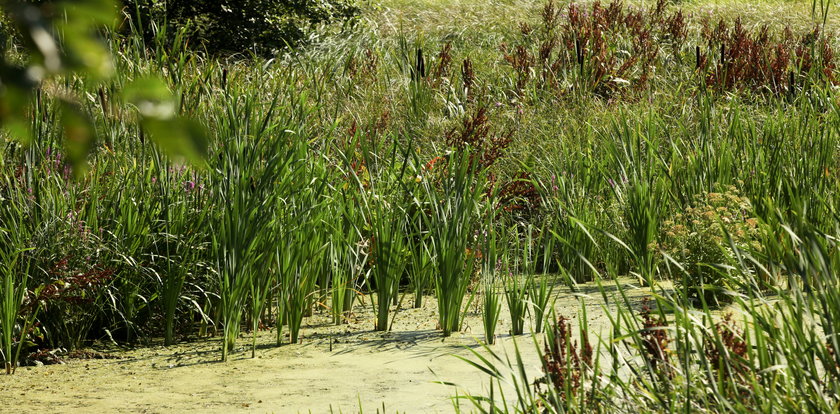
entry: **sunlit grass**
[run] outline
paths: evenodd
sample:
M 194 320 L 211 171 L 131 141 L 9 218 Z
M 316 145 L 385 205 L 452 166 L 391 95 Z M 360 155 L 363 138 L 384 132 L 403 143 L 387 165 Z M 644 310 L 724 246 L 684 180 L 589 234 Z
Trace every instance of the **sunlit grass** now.
M 272 328 L 278 344 L 301 342 L 308 315 L 328 311 L 337 325 L 349 319 L 357 298 L 374 307 L 377 330 L 388 331 L 408 292 L 420 308 L 426 295 L 435 295 L 439 333 L 445 337 L 462 330 L 465 312 L 481 308 L 484 341 L 493 344 L 501 313 L 509 316 L 514 336 L 547 328 L 551 352 L 536 343 L 552 387 L 521 376 L 509 401 L 474 396 L 476 408 L 531 412 L 536 404 L 546 411 L 829 411 L 837 405 L 837 293 L 840 160 L 836 57 L 806 35 L 816 23 L 808 1 L 690 1 L 669 3 L 664 12 L 688 11 L 685 44 L 674 46 L 681 20 L 615 18 L 614 34 L 586 37 L 571 27 L 553 26 L 542 16 L 544 1 L 384 1 L 370 5 L 356 28 L 339 37 L 326 37 L 272 59 L 228 60 L 194 53 L 181 41 L 112 35 L 118 75 L 100 88 L 71 75 L 40 91 L 29 116 L 39 139 L 31 146 L 3 143 L 0 188 L 0 283 L 0 343 L 7 370 L 12 371 L 27 336 L 39 346 L 78 347 L 104 337 L 126 343 L 143 343 L 162 336 L 167 344 L 216 331 L 224 361 L 245 330 L 252 335 L 251 356 L 257 356 L 257 331 Z M 207 158 L 193 167 L 165 156 L 147 142 L 149 131 L 134 124 L 136 104 L 121 102 L 116 93 L 149 73 L 162 72 L 178 113 L 207 126 L 210 140 Z M 79 92 L 100 136 L 86 174 L 73 179 L 62 143 L 57 96 L 63 89 Z M 573 330 L 558 318 L 555 284 L 563 282 L 577 295 L 581 284 L 594 283 L 614 307 L 607 308 L 610 332 L 588 332 L 584 305 Z M 750 37 L 765 23 L 774 42 L 788 24 L 795 40 L 789 46 L 741 39 L 767 58 L 749 60 L 753 49 L 729 54 L 699 32 L 703 15 L 733 20 L 740 15 Z M 521 375 L 520 361 L 478 354 L 476 365 L 499 385 L 501 364 Z M 694 224 L 683 220 L 700 215 L 723 230 L 710 240 L 679 240 Z M 629 300 L 617 278 L 630 276 L 653 291 L 646 310 Z M 727 323 L 701 291 L 723 296 L 739 313 Z M 779 68 L 761 64 L 782 49 L 801 56 Z M 777 71 L 775 78 L 748 71 L 752 64 Z M 826 33 L 840 24 L 834 13 L 826 15 Z M 656 48 L 657 54 L 640 66 L 644 47 Z M 577 53 L 604 39 L 610 46 Z M 711 208 L 696 201 L 711 199 L 726 206 Z M 569 4 L 556 1 L 562 23 Z M 724 263 L 698 262 L 695 257 L 717 257 Z M 596 351 L 584 356 L 586 334 Z

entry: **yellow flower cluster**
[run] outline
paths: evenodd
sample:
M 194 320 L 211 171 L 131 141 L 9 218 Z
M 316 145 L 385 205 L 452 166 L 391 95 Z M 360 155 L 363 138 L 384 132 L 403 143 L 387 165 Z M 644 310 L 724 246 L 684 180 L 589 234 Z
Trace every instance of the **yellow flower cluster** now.
M 663 251 L 680 262 L 689 274 L 688 281 L 696 286 L 708 285 L 722 280 L 714 268 L 707 265 L 735 265 L 735 253 L 733 249 L 760 251 L 762 247 L 758 241 L 759 221 L 752 216 L 752 207 L 749 200 L 740 194 L 736 187 L 730 185 L 719 192 L 711 192 L 695 196 L 693 203 L 683 211 L 664 221 L 660 240 Z

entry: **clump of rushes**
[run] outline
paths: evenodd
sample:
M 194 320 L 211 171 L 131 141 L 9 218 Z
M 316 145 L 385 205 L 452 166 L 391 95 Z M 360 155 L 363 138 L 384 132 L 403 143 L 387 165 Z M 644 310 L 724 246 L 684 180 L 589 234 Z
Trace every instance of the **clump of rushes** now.
M 528 279 L 528 293 L 532 307 L 532 312 L 534 324 L 534 331 L 538 333 L 542 332 L 546 314 L 549 314 L 553 306 L 553 300 L 554 284 L 547 271 L 550 262 L 553 249 L 554 237 L 548 234 L 548 230 L 545 228 L 540 230 L 537 236 L 534 240 L 535 246 L 542 249 L 541 255 L 542 259 L 542 272 L 538 276 L 535 265 L 530 267 L 534 274 Z M 537 259 L 532 252 L 530 260 L 536 263 Z
M 256 243 L 259 237 L 259 232 L 264 228 L 266 223 L 260 219 L 267 216 L 262 212 L 246 211 L 255 208 L 243 194 L 244 189 L 236 186 L 238 180 L 234 177 L 230 176 L 220 180 L 224 188 L 225 210 L 214 234 L 213 249 L 217 258 L 216 268 L 219 277 L 220 315 L 223 331 L 222 360 L 226 361 L 230 350 L 232 349 L 239 334 L 242 311 L 246 305 L 248 292 L 254 272 L 253 265 L 258 254 Z
M 521 276 L 509 273 L 506 285 L 505 296 L 509 310 L 511 319 L 511 333 L 514 335 L 522 335 L 524 332 L 524 327 L 527 310 L 527 287 L 530 280 L 521 280 Z
M 435 168 L 444 168 L 445 172 L 438 188 L 433 185 L 432 180 L 424 180 L 425 193 L 430 211 L 428 215 L 431 243 L 434 251 L 433 268 L 435 272 L 435 291 L 438 301 L 439 323 L 445 337 L 460 329 L 463 316 L 461 311 L 468 286 L 476 265 L 476 255 L 472 249 L 479 223 L 481 199 L 485 191 L 485 174 L 474 160 L 469 145 L 464 148 L 450 153 L 446 158 L 446 164 Z
M 656 239 L 659 229 L 661 202 L 656 191 L 657 185 L 641 181 L 637 181 L 629 185 L 626 194 L 625 219 L 628 227 L 630 244 L 640 277 L 641 284 L 652 286 L 656 269 Z
M 403 204 L 405 185 L 402 181 L 406 177 L 408 153 L 402 151 L 399 143 L 395 140 L 386 151 L 381 151 L 377 143 L 369 140 L 359 140 L 361 165 L 350 169 L 354 173 L 366 226 L 369 232 L 369 246 L 372 265 L 371 273 L 376 296 L 372 301 L 377 318 L 375 329 L 381 331 L 389 330 L 389 311 L 392 303 L 396 304 L 399 294 L 399 283 L 407 265 L 408 248 L 406 239 L 407 227 L 407 214 Z
M 20 337 L 19 343 L 23 343 L 23 338 L 26 334 L 26 328 L 21 328 L 18 323 L 21 309 L 27 289 L 28 269 L 19 266 L 19 261 L 22 255 L 21 251 L 10 252 L 0 249 L 0 272 L 2 272 L 2 295 L 0 295 L 0 351 L 7 375 L 11 374 L 17 366 L 19 347 L 16 352 L 14 337 L 17 333 Z
M 410 221 L 407 226 L 411 231 L 407 239 L 408 247 L 411 255 L 409 268 L 411 280 L 411 287 L 414 292 L 415 296 L 413 304 L 414 308 L 422 308 L 423 297 L 428 288 L 431 281 L 432 259 L 432 254 L 429 245 L 429 232 L 424 229 L 424 222 L 421 211 L 417 211 L 414 215 L 409 217 Z
M 338 221 L 332 230 L 329 250 L 332 267 L 331 294 L 331 307 L 335 324 L 343 324 L 348 312 L 352 307 L 356 293 L 356 280 L 367 258 L 365 246 L 360 230 L 363 225 L 359 224 L 363 219 L 360 209 L 354 202 L 350 202 L 345 190 L 341 192 L 343 199 L 336 204 Z
M 23 241 L 27 238 L 22 221 L 26 218 L 24 211 L 16 204 L 21 201 L 5 199 L 0 205 L 0 284 L 0 340 L 0 355 L 4 364 L 6 374 L 11 374 L 17 366 L 17 353 L 14 349 L 14 337 L 17 332 L 21 345 L 25 340 L 26 328 L 16 332 L 29 280 L 28 266 L 29 262 L 24 256 Z M 10 186 L 11 176 L 0 178 L 0 185 L 7 188 Z M 12 194 L 21 195 L 20 191 Z
M 277 199 L 280 193 L 276 190 L 285 188 L 292 171 L 290 163 L 299 157 L 306 145 L 286 146 L 285 135 L 268 136 L 266 127 L 273 116 L 276 102 L 258 119 L 253 100 L 247 100 L 244 105 L 232 102 L 219 117 L 223 120 L 218 132 L 225 143 L 213 176 L 214 191 L 220 197 L 221 211 L 213 226 L 212 245 L 219 285 L 220 306 L 218 310 L 223 328 L 222 360 L 226 360 L 240 332 L 243 313 L 249 303 L 255 308 L 263 306 L 267 285 L 265 278 L 269 277 L 271 260 L 269 254 L 273 252 L 271 234 L 265 230 L 272 226 Z M 252 315 L 260 315 L 261 309 L 252 309 Z
M 317 265 L 325 249 L 322 238 L 315 235 L 322 230 L 318 225 L 316 217 L 304 217 L 300 226 L 293 228 L 287 243 L 293 243 L 294 248 L 281 250 L 278 256 L 278 267 L 282 268 L 279 281 L 280 285 L 280 296 L 282 303 L 283 316 L 289 328 L 289 343 L 298 343 L 300 336 L 300 332 L 304 316 L 311 311 L 312 295 L 315 295 Z M 278 324 L 278 344 L 280 341 L 280 324 Z
M 605 186 L 598 170 L 603 162 L 590 155 L 579 157 L 569 157 L 567 148 L 544 161 L 551 175 L 539 183 L 543 208 L 549 217 L 543 225 L 544 238 L 553 235 L 552 239 L 543 241 L 544 251 L 544 269 L 550 268 L 554 259 L 551 255 L 556 254 L 556 264 L 558 268 L 564 269 L 569 282 L 582 283 L 592 280 L 595 274 L 593 266 L 586 258 L 594 258 L 599 247 L 589 227 L 597 227 L 603 216 L 604 206 L 599 202 Z M 605 255 L 602 249 L 598 255 Z
M 528 288 L 530 299 L 532 306 L 532 311 L 534 326 L 534 331 L 538 333 L 542 332 L 545 320 L 545 316 L 549 314 L 552 307 L 551 303 L 553 297 L 554 285 L 547 274 L 531 277 L 528 283 Z
M 626 123 L 616 127 L 614 136 L 616 141 L 612 143 L 611 151 L 623 184 L 614 184 L 612 188 L 617 197 L 623 204 L 623 217 L 628 233 L 626 246 L 635 262 L 640 283 L 652 287 L 657 267 L 658 254 L 657 239 L 666 201 L 668 197 L 664 179 L 657 176 L 655 172 L 658 167 L 655 163 L 654 145 L 642 136 L 642 132 L 631 129 Z
M 524 333 L 524 327 L 528 305 L 527 293 L 533 275 L 527 273 L 530 266 L 530 250 L 531 232 L 526 232 L 523 238 L 515 228 L 512 232 L 512 248 L 516 255 L 513 261 L 513 266 L 508 267 L 507 279 L 505 285 L 505 296 L 511 319 L 511 333 L 514 335 L 520 335 Z
M 499 281 L 496 270 L 487 270 L 482 273 L 483 293 L 483 323 L 486 343 L 491 345 L 495 343 L 495 334 L 501 312 L 501 296 L 498 290 Z
M 499 239 L 504 240 L 503 226 L 494 226 L 495 215 L 492 209 L 488 209 L 490 214 L 486 214 L 485 231 L 482 236 L 483 252 L 483 266 L 481 274 L 483 298 L 483 312 L 482 316 L 486 342 L 489 346 L 495 342 L 495 333 L 501 311 L 501 296 L 499 292 L 499 273 L 502 269 L 502 260 L 499 253 Z
M 373 205 L 368 205 L 370 225 L 372 229 L 371 246 L 371 257 L 373 261 L 372 273 L 377 297 L 373 301 L 377 319 L 375 329 L 381 331 L 389 330 L 389 307 L 399 293 L 399 283 L 406 266 L 406 257 L 404 211 L 398 206 L 381 199 L 367 201 Z
M 307 146 L 299 143 L 293 159 L 302 160 L 301 165 L 293 169 L 293 178 L 288 180 L 289 193 L 283 200 L 282 224 L 278 228 L 279 240 L 277 247 L 275 262 L 278 291 L 281 322 L 277 322 L 277 344 L 282 340 L 281 330 L 283 319 L 288 326 L 290 343 L 298 343 L 303 317 L 311 313 L 315 297 L 318 272 L 321 271 L 328 252 L 329 241 L 327 239 L 328 230 L 324 225 L 329 219 L 330 210 L 325 205 L 324 193 L 327 187 L 327 169 L 320 157 L 306 157 Z
M 172 186 L 168 176 L 171 172 L 165 163 L 158 169 L 163 179 L 152 180 L 160 188 L 163 223 L 165 255 L 160 258 L 165 261 L 163 268 L 161 297 L 162 301 L 164 321 L 164 340 L 166 345 L 172 345 L 175 340 L 174 335 L 177 309 L 188 275 L 197 269 L 204 252 L 202 244 L 205 235 L 202 229 L 206 228 L 212 210 L 206 206 L 207 196 L 206 192 L 195 189 L 188 190 Z

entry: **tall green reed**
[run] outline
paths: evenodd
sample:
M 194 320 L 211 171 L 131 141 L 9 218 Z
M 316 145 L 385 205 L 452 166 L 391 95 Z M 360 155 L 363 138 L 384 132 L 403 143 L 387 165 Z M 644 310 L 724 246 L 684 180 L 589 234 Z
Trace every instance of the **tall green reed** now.
M 170 170 L 164 166 L 156 170 L 160 173 L 153 181 L 157 181 L 161 199 L 160 203 L 162 211 L 160 215 L 161 227 L 161 256 L 158 260 L 163 261 L 161 268 L 161 296 L 164 320 L 164 343 L 169 346 L 175 342 L 174 333 L 178 306 L 181 302 L 184 288 L 190 274 L 198 273 L 207 255 L 207 235 L 205 231 L 214 211 L 209 207 L 210 197 L 207 190 L 203 188 L 204 184 L 189 179 L 183 182 L 172 179 Z
M 407 173 L 410 160 L 411 144 L 406 145 L 405 150 L 397 140 L 393 140 L 385 147 L 375 140 L 356 136 L 359 153 L 344 154 L 345 162 L 352 173 L 357 189 L 357 195 L 361 206 L 369 236 L 370 257 L 373 263 L 371 271 L 372 288 L 377 293 L 372 301 L 377 320 L 375 330 L 384 331 L 390 328 L 388 324 L 391 304 L 398 302 L 400 282 L 408 264 L 409 254 L 407 237 L 410 232 L 408 227 L 406 206 L 413 201 L 406 194 L 406 180 L 410 180 Z
M 409 263 L 410 287 L 413 291 L 415 296 L 413 304 L 414 308 L 421 308 L 423 304 L 423 299 L 432 281 L 432 265 L 434 260 L 429 241 L 430 233 L 426 227 L 426 222 L 423 216 L 423 211 L 415 206 L 409 206 L 407 229 L 408 236 L 407 239 L 408 249 L 410 253 Z
M 335 208 L 339 210 L 336 214 L 338 218 L 337 223 L 334 222 L 330 238 L 330 255 L 332 263 L 331 306 L 335 324 L 343 324 L 352 307 L 359 288 L 358 281 L 363 271 L 364 266 L 368 258 L 362 230 L 364 226 L 364 218 L 360 208 L 347 193 L 350 189 L 341 189 L 342 197 L 336 204 Z
M 626 122 L 615 127 L 611 149 L 612 155 L 621 184 L 617 183 L 613 186 L 613 190 L 623 206 L 623 217 L 627 230 L 627 245 L 635 262 L 640 282 L 645 285 L 651 285 L 654 281 L 657 265 L 657 238 L 668 198 L 665 181 L 657 173 L 659 160 L 656 154 L 657 142 L 644 136 L 642 132 L 632 127 Z M 656 122 L 649 120 L 643 124 L 646 136 L 659 137 L 659 131 Z
M 482 319 L 486 344 L 491 344 L 495 343 L 495 334 L 502 306 L 502 295 L 499 291 L 504 275 L 500 275 L 504 270 L 503 255 L 504 243 L 507 241 L 503 226 L 495 225 L 495 217 L 492 200 L 484 220 L 483 233 L 480 237 L 484 257 L 482 262 L 481 275 L 482 303 L 483 307 Z
M 223 331 L 222 359 L 226 360 L 240 331 L 243 311 L 251 297 L 252 317 L 261 313 L 260 307 L 264 306 L 269 284 L 271 260 L 267 256 L 271 251 L 271 233 L 265 231 L 272 226 L 273 212 L 277 207 L 279 193 L 288 183 L 290 166 L 306 145 L 294 142 L 298 138 L 291 133 L 275 129 L 273 122 L 274 112 L 277 108 L 277 97 L 264 112 L 260 113 L 254 96 L 230 94 L 226 104 L 217 116 L 219 140 L 224 143 L 211 177 L 212 184 L 221 204 L 219 215 L 212 227 L 212 244 L 219 280 L 220 314 Z
M 0 315 L 0 352 L 7 375 L 13 373 L 19 360 L 19 353 L 26 339 L 29 324 L 37 315 L 37 309 L 29 309 L 30 314 L 24 314 L 24 304 L 30 288 L 30 258 L 26 255 L 31 248 L 27 245 L 31 243 L 25 222 L 27 216 L 23 208 L 25 193 L 15 182 L 13 176 L 5 176 L 0 183 L 0 243 Z M 17 348 L 15 348 L 15 336 L 17 336 Z
M 511 319 L 511 335 L 523 335 L 528 309 L 528 287 L 532 283 L 533 275 L 527 271 L 531 267 L 532 239 L 531 228 L 523 230 L 517 227 L 511 231 L 511 244 L 508 248 L 512 250 L 514 257 L 505 257 L 504 261 L 508 263 L 507 273 L 505 281 L 505 297 Z
M 0 342 L 0 349 L 6 370 L 6 375 L 12 374 L 17 366 L 20 348 L 26 339 L 28 324 L 21 324 L 21 310 L 27 290 L 28 275 L 29 269 L 25 264 L 26 258 L 21 259 L 23 251 L 6 252 L 8 251 L 0 251 L 2 278 L 3 293 L 0 297 Z M 15 349 L 14 335 L 18 336 L 18 348 Z
M 324 232 L 323 221 L 323 211 L 317 203 L 317 196 L 312 195 L 309 201 L 299 200 L 301 207 L 300 214 L 295 214 L 295 220 L 299 220 L 299 224 L 286 230 L 288 235 L 281 239 L 277 255 L 276 265 L 279 270 L 277 283 L 279 287 L 278 293 L 282 311 L 282 317 L 288 325 L 289 331 L 289 343 L 295 343 L 299 342 L 303 318 L 311 312 L 316 293 L 317 271 L 327 252 L 328 243 L 323 237 L 317 235 Z M 277 323 L 278 345 L 281 339 L 281 324 Z
M 407 252 L 405 244 L 405 230 L 404 213 L 402 209 L 383 200 L 376 200 L 370 216 L 372 230 L 371 247 L 371 257 L 374 261 L 372 273 L 376 297 L 373 301 L 375 305 L 375 312 L 377 316 L 376 329 L 382 331 L 389 329 L 388 323 L 389 307 L 399 294 L 399 283 L 405 269 L 407 258 Z
M 7 375 L 12 374 L 17 366 L 20 347 L 26 339 L 27 324 L 22 324 L 21 312 L 28 286 L 28 266 L 26 266 L 26 258 L 21 259 L 24 251 L 7 251 L 3 248 L 0 252 L 0 272 L 2 272 L 2 295 L 0 295 L 0 351 Z M 19 346 L 16 350 L 14 338 L 17 334 Z
M 438 301 L 439 323 L 445 337 L 461 328 L 463 317 L 462 310 L 468 287 L 476 265 L 475 243 L 479 229 L 481 201 L 484 191 L 485 178 L 471 155 L 470 149 L 449 153 L 445 166 L 437 167 L 446 169 L 439 187 L 435 186 L 430 179 L 423 181 L 430 211 L 428 215 L 430 234 L 430 240 L 434 253 L 435 291 Z
M 529 279 L 523 280 L 522 275 L 509 274 L 506 282 L 505 293 L 505 297 L 511 319 L 511 335 L 523 335 L 528 309 L 527 293 L 528 289 Z

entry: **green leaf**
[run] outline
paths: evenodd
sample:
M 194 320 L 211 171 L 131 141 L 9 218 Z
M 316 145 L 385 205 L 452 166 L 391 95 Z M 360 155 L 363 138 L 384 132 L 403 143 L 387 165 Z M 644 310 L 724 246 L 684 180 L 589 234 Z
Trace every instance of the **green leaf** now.
M 110 77 L 114 71 L 114 66 L 109 52 L 102 41 L 93 37 L 73 32 L 72 27 L 65 31 L 64 47 L 65 59 L 64 64 L 66 68 L 75 69 L 88 75 L 98 79 L 105 79 Z
M 23 68 L 13 67 L 0 63 L 0 100 L 0 127 L 4 128 L 14 140 L 27 144 L 31 141 L 32 135 L 30 127 L 30 121 L 28 117 L 33 89 L 36 85 Z
M 176 106 L 174 98 L 172 94 L 164 81 L 156 77 L 149 76 L 137 79 L 126 85 L 123 94 L 123 99 L 136 107 L 142 117 L 147 118 L 161 120 L 172 119 L 176 117 Z
M 8 132 L 12 139 L 27 145 L 31 142 L 32 132 L 28 122 L 27 123 L 23 117 L 14 117 L 4 121 L 3 124 L 4 129 Z
M 206 132 L 202 125 L 195 121 L 180 116 L 170 119 L 143 118 L 142 124 L 154 142 L 171 157 L 184 159 L 195 167 L 204 167 L 208 152 L 208 145 Z
M 62 125 L 65 137 L 65 144 L 67 152 L 67 157 L 71 164 L 74 176 L 78 178 L 84 175 L 87 171 L 87 157 L 95 146 L 95 138 L 93 122 L 80 106 L 76 103 L 61 99 L 59 101 L 61 109 L 61 115 Z
M 56 28 L 63 39 L 64 67 L 81 71 L 98 78 L 106 78 L 111 76 L 113 72 L 113 65 L 110 54 L 103 41 L 97 34 L 100 28 L 113 26 L 117 15 L 115 5 L 112 0 L 84 0 L 80 1 L 67 1 L 60 4 L 61 15 L 67 17 L 57 19 Z
M 15 140 L 22 143 L 27 144 L 31 142 L 32 134 L 29 121 L 27 118 L 27 111 L 30 106 L 29 94 L 25 91 L 15 85 L 8 85 L 0 94 L 0 126 Z
M 113 26 L 117 15 L 117 9 L 114 0 L 76 0 L 62 2 L 61 8 L 66 16 L 66 21 L 71 22 L 77 26 L 83 24 L 89 27 L 104 26 Z
M 26 45 L 31 53 L 33 66 L 43 66 L 47 73 L 58 73 L 64 70 L 87 73 L 92 76 L 103 78 L 110 76 L 113 70 L 109 52 L 99 34 L 100 28 L 113 26 L 118 14 L 114 0 L 76 0 L 52 3 L 36 4 L 27 4 L 23 2 L 11 2 L 6 7 L 10 17 L 15 21 Z
M 208 147 L 205 129 L 196 122 L 177 115 L 175 98 L 164 81 L 157 77 L 149 76 L 135 80 L 126 86 L 123 95 L 123 99 L 137 108 L 141 118 L 141 123 L 156 144 L 170 156 L 184 159 L 195 166 L 202 167 L 207 156 Z

